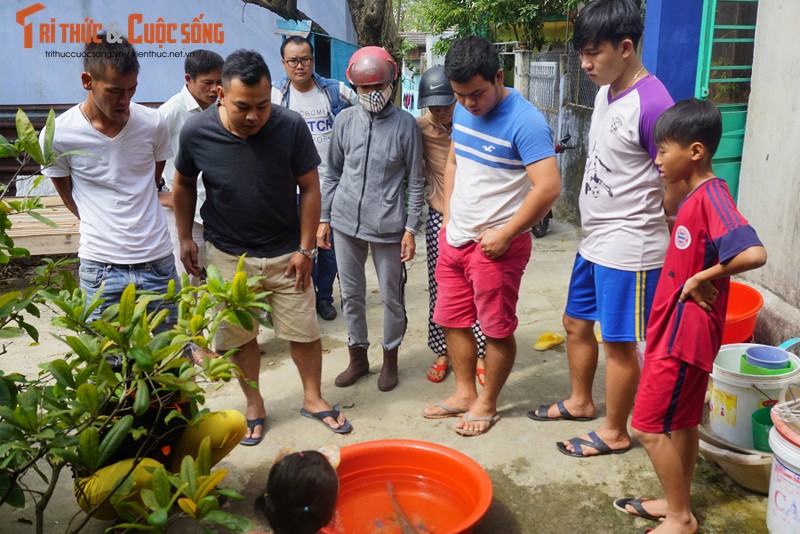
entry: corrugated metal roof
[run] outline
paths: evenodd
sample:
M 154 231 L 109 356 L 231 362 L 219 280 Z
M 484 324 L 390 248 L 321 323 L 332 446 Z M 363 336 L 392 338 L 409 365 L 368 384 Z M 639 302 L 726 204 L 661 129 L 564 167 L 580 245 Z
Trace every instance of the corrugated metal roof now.
M 408 40 L 412 44 L 418 46 L 426 46 L 426 39 L 428 34 L 423 32 L 400 32 L 400 36 Z

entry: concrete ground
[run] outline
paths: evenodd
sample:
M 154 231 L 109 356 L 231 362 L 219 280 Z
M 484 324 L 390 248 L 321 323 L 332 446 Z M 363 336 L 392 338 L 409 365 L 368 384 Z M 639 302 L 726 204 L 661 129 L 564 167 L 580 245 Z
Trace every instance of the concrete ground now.
M 409 330 L 400 351 L 400 386 L 384 394 L 377 390 L 377 373 L 380 369 L 382 309 L 373 270 L 368 267 L 370 290 L 368 302 L 373 345 L 370 349 L 372 373 L 348 389 L 335 388 L 332 381 L 347 363 L 346 332 L 341 315 L 331 322 L 320 321 L 324 354 L 323 391 L 329 402 L 338 403 L 356 428 L 350 435 L 336 436 L 317 423 L 299 416 L 301 390 L 296 370 L 288 354 L 288 344 L 265 332 L 260 337 L 263 349 L 261 381 L 268 414 L 268 433 L 258 447 L 238 447 L 217 466 L 230 471 L 223 484 L 245 495 L 244 501 L 227 502 L 225 509 L 264 523 L 253 511 L 253 499 L 262 490 L 278 448 L 313 449 L 330 443 L 341 446 L 377 439 L 400 438 L 432 441 L 459 450 L 477 461 L 490 473 L 495 497 L 487 514 L 474 530 L 477 534 L 634 532 L 656 524 L 615 511 L 610 502 L 617 497 L 651 497 L 659 495 L 659 484 L 643 448 L 637 444 L 627 454 L 585 459 L 568 458 L 557 450 L 554 443 L 595 429 L 605 414 L 602 356 L 594 389 L 599 418 L 596 422 L 535 422 L 526 417 L 526 412 L 539 404 L 559 400 L 569 393 L 569 377 L 564 344 L 542 353 L 531 349 L 541 332 L 560 330 L 570 272 L 579 237 L 575 226 L 553 219 L 549 235 L 534 241 L 532 258 L 522 284 L 518 312 L 520 323 L 517 332 L 518 353 L 514 369 L 501 397 L 499 411 L 503 418 L 486 436 L 463 438 L 453 431 L 454 419 L 432 421 L 421 418 L 420 411 L 428 404 L 447 397 L 455 384 L 451 374 L 442 384 L 429 383 L 424 374 L 433 357 L 426 345 L 428 302 L 424 239 L 419 238 L 417 256 L 409 267 L 406 293 Z M 701 458 L 697 471 L 692 503 L 703 533 L 765 532 L 766 498 L 742 489 L 716 467 Z M 37 363 L 64 350 L 58 341 L 43 338 L 40 347 L 13 346 L 1 361 L 4 371 L 23 370 L 31 373 Z M 63 533 L 78 509 L 72 494 L 70 475 L 65 473 L 46 515 L 45 532 Z M 0 509 L 0 533 L 32 534 L 33 509 L 30 505 L 22 510 Z M 210 408 L 244 408 L 243 395 L 233 382 L 208 392 Z M 111 524 L 94 520 L 83 532 L 100 533 Z M 170 532 L 193 532 L 184 524 L 178 524 Z

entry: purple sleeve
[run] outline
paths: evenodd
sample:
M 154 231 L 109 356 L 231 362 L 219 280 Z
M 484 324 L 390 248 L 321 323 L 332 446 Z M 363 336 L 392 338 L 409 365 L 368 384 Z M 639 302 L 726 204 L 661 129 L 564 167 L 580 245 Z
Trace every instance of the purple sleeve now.
M 721 179 L 716 179 L 708 183 L 706 190 L 706 198 L 707 206 L 706 211 L 709 215 L 708 228 L 709 237 L 717 251 L 717 255 L 719 263 L 725 263 L 743 251 L 754 246 L 763 246 L 756 232 L 736 207 L 727 187 Z
M 745 250 L 752 247 L 759 246 L 763 246 L 754 228 L 748 224 L 737 228 L 715 240 L 714 243 L 718 250 L 719 263 L 724 264 Z
M 654 130 L 655 124 L 661 113 L 672 106 L 674 102 L 662 82 L 652 75 L 637 86 L 637 90 L 639 94 L 640 104 L 639 137 L 639 144 L 650 154 L 652 159 L 655 160 L 657 155 L 657 149 L 654 138 Z

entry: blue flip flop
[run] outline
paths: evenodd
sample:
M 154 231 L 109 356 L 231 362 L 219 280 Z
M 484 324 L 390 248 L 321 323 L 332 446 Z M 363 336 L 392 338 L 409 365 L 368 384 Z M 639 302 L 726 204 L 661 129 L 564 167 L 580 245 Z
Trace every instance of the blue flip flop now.
M 633 498 L 618 498 L 612 502 L 614 508 L 623 513 L 636 517 L 640 517 L 649 520 L 663 522 L 667 516 L 651 514 L 644 508 L 643 503 L 653 499 Z M 630 512 L 627 508 L 629 504 L 634 510 Z
M 542 404 L 538 409 L 527 412 L 527 416 L 531 419 L 538 421 L 564 421 L 562 420 L 573 421 L 587 422 L 595 419 L 592 417 L 577 417 L 571 414 L 566 408 L 563 401 L 559 401 L 555 403 L 560 415 L 560 416 L 549 417 L 547 414 L 550 408 L 553 404 L 548 405 Z
M 622 454 L 630 450 L 630 446 L 623 449 L 613 449 L 598 436 L 596 432 L 592 431 L 587 434 L 591 441 L 576 437 L 566 441 L 572 445 L 575 451 L 570 451 L 563 442 L 557 442 L 556 444 L 559 451 L 568 456 L 582 458 L 587 458 L 612 454 Z M 589 455 L 583 454 L 582 446 L 587 446 L 593 448 L 599 452 L 594 455 Z
M 246 446 L 253 446 L 257 445 L 262 441 L 264 436 L 266 432 L 265 422 L 265 418 L 261 417 L 262 418 L 250 419 L 246 419 L 247 428 L 251 431 L 251 435 L 254 430 L 256 426 L 262 426 L 261 434 L 258 438 L 248 437 L 243 438 L 240 440 L 240 444 Z
M 334 428 L 324 421 L 325 418 L 330 417 L 337 420 L 340 414 L 339 409 L 335 407 L 331 410 L 326 410 L 314 413 L 308 411 L 304 409 L 300 409 L 300 414 L 304 416 L 318 421 L 321 423 L 334 433 L 343 434 L 351 432 L 353 428 L 350 422 L 346 419 L 344 424 L 338 428 Z

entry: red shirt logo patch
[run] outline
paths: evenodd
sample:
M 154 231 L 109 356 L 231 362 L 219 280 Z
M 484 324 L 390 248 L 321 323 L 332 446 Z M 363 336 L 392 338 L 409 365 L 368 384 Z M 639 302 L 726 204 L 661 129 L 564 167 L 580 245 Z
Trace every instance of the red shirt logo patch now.
M 690 246 L 691 242 L 691 235 L 689 231 L 686 227 L 681 225 L 676 229 L 674 237 L 674 242 L 676 247 L 681 250 L 684 250 Z

